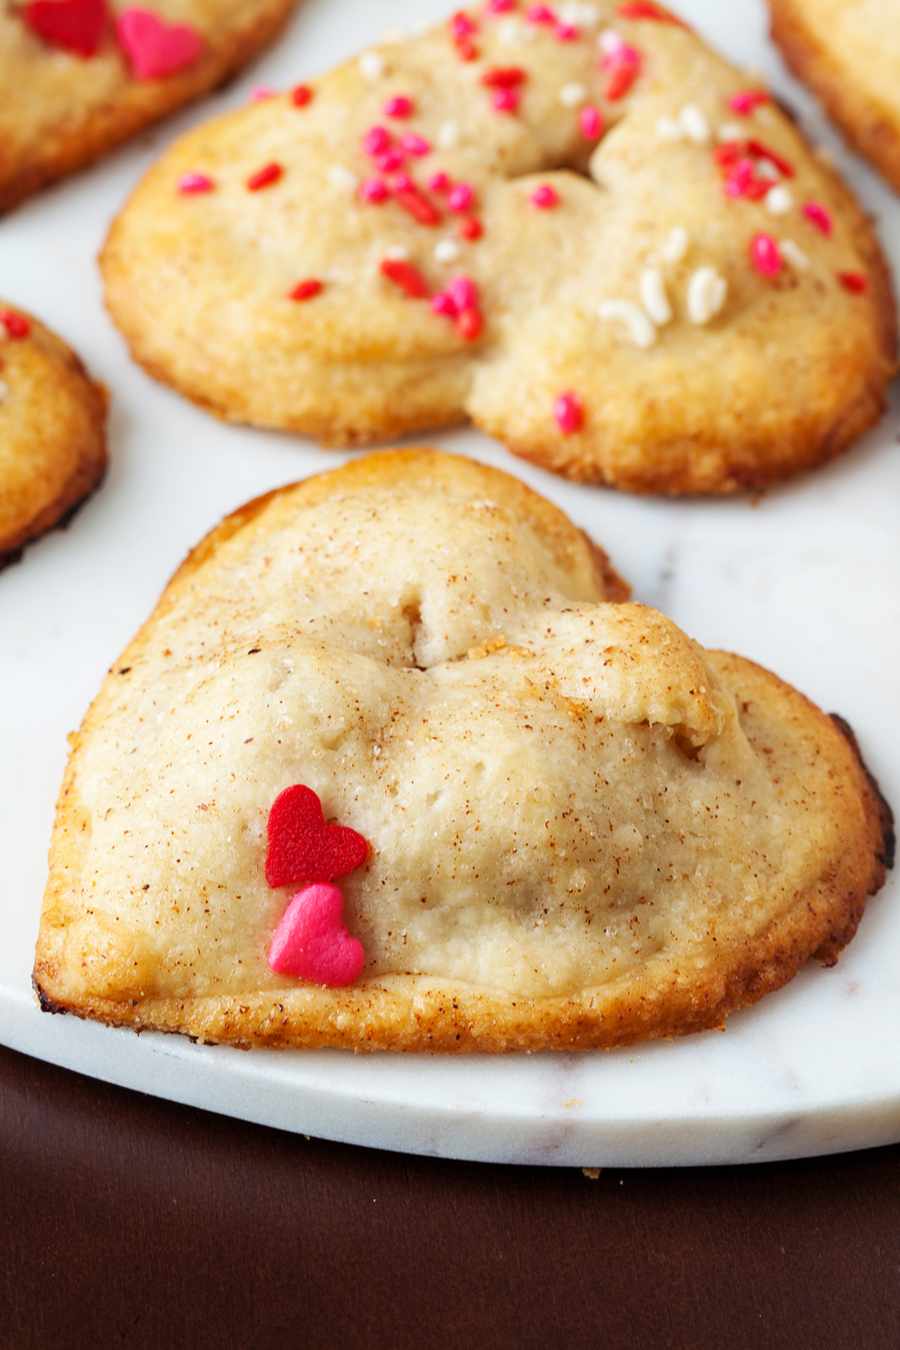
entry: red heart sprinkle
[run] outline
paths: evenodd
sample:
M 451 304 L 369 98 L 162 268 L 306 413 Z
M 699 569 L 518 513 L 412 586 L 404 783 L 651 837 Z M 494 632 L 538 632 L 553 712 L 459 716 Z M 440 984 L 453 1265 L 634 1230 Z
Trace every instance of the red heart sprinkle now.
M 367 840 L 351 828 L 325 823 L 319 798 L 314 791 L 303 785 L 293 785 L 279 794 L 271 808 L 268 821 L 268 853 L 266 863 L 266 880 L 273 887 L 303 882 L 324 882 L 349 873 L 364 862 L 368 851 Z
M 191 25 L 168 25 L 152 12 L 137 8 L 122 11 L 117 22 L 117 36 L 136 78 L 142 81 L 150 81 L 166 77 L 195 64 L 203 55 L 204 39 Z
M 273 937 L 269 955 L 269 967 L 277 973 L 294 976 L 328 986 L 341 986 L 353 982 L 363 970 L 365 956 L 362 944 L 348 933 L 343 921 L 344 898 L 339 888 L 329 883 L 318 883 L 306 887 L 294 896 Z
M 106 21 L 106 12 L 104 0 L 30 0 L 23 12 L 24 21 L 28 27 L 49 42 L 84 58 L 92 57 L 98 51 Z

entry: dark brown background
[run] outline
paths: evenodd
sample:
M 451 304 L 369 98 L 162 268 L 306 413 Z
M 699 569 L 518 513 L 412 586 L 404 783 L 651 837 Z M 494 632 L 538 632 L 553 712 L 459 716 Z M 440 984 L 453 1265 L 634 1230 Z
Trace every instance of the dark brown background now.
M 594 1181 L 577 1169 L 518 1168 L 395 1155 L 286 1134 L 118 1089 L 0 1048 L 0 1346 L 9 1349 L 184 1346 L 196 1350 L 255 1347 L 405 1347 L 648 1350 L 658 1347 L 851 1347 L 900 1348 L 900 1146 L 794 1163 L 704 1169 L 606 1170 Z

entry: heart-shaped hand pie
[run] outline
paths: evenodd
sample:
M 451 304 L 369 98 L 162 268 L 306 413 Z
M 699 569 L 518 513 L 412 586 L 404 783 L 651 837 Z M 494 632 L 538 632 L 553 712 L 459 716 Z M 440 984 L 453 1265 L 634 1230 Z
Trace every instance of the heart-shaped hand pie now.
M 609 600 L 623 591 L 604 558 L 560 512 L 513 479 L 465 460 L 422 451 L 384 453 L 255 501 L 222 523 L 177 573 L 153 617 L 112 670 L 75 743 L 56 824 L 34 977 L 45 1004 L 116 1022 L 238 1042 L 444 1050 L 607 1046 L 720 1025 L 727 1012 L 784 983 L 812 953 L 831 964 L 883 877 L 889 818 L 845 733 L 798 694 L 747 660 L 702 650 L 658 612 Z M 265 880 L 266 817 L 282 785 L 303 776 L 337 820 L 351 820 L 370 843 L 366 861 L 342 881 L 349 929 L 366 950 L 365 971 L 351 987 L 323 989 L 321 966 L 298 982 L 270 970 L 268 957 L 285 901 Z
M 900 90 L 897 76 L 900 69 L 900 11 L 895 0 L 878 0 L 865 6 L 841 0 L 768 0 L 772 21 L 772 35 L 795 73 L 812 87 L 833 119 L 838 123 L 857 149 L 869 158 L 895 188 L 900 192 Z
M 303 785 L 293 785 L 280 793 L 273 804 L 267 821 L 268 849 L 265 872 L 268 884 L 273 887 L 294 884 L 304 881 L 331 881 L 356 869 L 366 860 L 367 841 L 350 827 L 324 823 L 320 800 L 314 791 Z
M 105 427 L 107 398 L 104 388 L 91 380 L 77 356 L 64 342 L 32 317 L 0 303 L 0 567 L 16 558 L 23 546 L 68 519 L 80 503 L 101 483 L 107 464 Z
M 330 444 L 359 444 L 468 417 L 515 452 L 573 478 L 656 492 L 727 492 L 779 479 L 833 457 L 879 417 L 896 363 L 896 324 L 886 267 L 865 216 L 770 98 L 652 5 L 526 6 L 490 1 L 413 41 L 370 51 L 303 90 L 209 123 L 177 142 L 155 166 L 114 226 L 102 256 L 109 308 L 136 356 L 151 372 L 223 418 L 302 431 Z M 187 190 L 200 174 L 208 191 Z
M 211 5 L 198 0 L 151 0 L 152 10 L 129 5 L 126 0 L 89 0 L 32 0 L 22 8 L 0 6 L 0 89 L 16 92 L 0 103 L 0 213 L 37 190 L 96 159 L 107 150 L 218 85 L 240 69 L 277 35 L 297 0 L 217 0 Z
M 331 884 L 318 883 L 306 887 L 294 896 L 275 932 L 269 954 L 269 967 L 276 973 L 300 978 L 324 986 L 337 987 L 353 983 L 361 973 L 366 959 L 360 942 L 348 933 L 343 922 L 344 898 L 339 888 Z

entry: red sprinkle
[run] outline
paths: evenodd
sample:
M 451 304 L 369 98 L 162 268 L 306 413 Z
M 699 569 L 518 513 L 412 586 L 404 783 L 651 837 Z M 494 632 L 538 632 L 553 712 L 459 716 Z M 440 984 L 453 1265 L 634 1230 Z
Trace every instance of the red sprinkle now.
M 792 178 L 796 176 L 794 167 L 790 162 L 759 140 L 752 139 L 747 142 L 747 149 L 753 156 L 770 161 L 785 178 Z
M 468 183 L 459 182 L 451 190 L 448 197 L 448 207 L 452 212 L 460 214 L 465 213 L 475 202 L 475 191 Z
M 180 193 L 185 194 L 202 194 L 212 191 L 215 185 L 213 180 L 208 176 L 199 172 L 190 172 L 184 174 L 179 178 L 177 186 Z
M 811 201 L 804 204 L 802 208 L 802 214 L 816 228 L 826 236 L 830 236 L 833 230 L 833 220 L 826 208 L 819 203 Z
M 532 205 L 539 209 L 545 210 L 554 208 L 558 203 L 560 199 L 558 194 L 554 188 L 548 184 L 544 184 L 535 189 L 532 193 L 529 199 Z
M 841 285 L 847 290 L 853 293 L 860 294 L 865 293 L 868 289 L 869 282 L 867 277 L 863 274 L 850 272 L 839 272 L 838 279 Z
M 395 198 L 399 205 L 421 225 L 431 227 L 440 223 L 442 216 L 436 207 L 405 174 L 395 180 L 393 186 Z
M 388 187 L 381 178 L 373 177 L 365 180 L 359 185 L 359 195 L 362 200 L 371 204 L 377 204 L 387 199 L 390 195 Z
M 478 31 L 478 26 L 476 22 L 464 12 L 460 11 L 453 15 L 450 21 L 451 30 L 455 38 L 467 37 Z
M 525 18 L 527 22 L 534 24 L 556 24 L 557 20 L 555 13 L 550 7 L 544 4 L 535 4 L 528 7 L 525 12 Z
M 753 239 L 751 245 L 751 256 L 756 269 L 763 275 L 769 277 L 777 275 L 782 270 L 782 257 L 776 241 L 768 234 L 757 234 Z
M 576 41 L 580 36 L 580 31 L 575 25 L 564 23 L 557 23 L 554 36 L 561 42 Z
M 303 85 L 298 85 L 291 91 L 290 98 L 291 103 L 298 108 L 307 106 L 312 100 L 313 96 L 313 92 L 310 87 Z
M 634 48 L 620 42 L 603 56 L 602 67 L 607 73 L 607 80 L 604 95 L 607 100 L 612 102 L 619 101 L 628 93 L 640 72 L 641 64 L 640 53 Z
M 740 159 L 727 170 L 725 181 L 725 190 L 727 195 L 733 197 L 744 197 L 750 200 L 761 200 L 773 187 L 771 180 L 757 178 L 755 163 L 752 159 Z
M 479 50 L 470 40 L 463 38 L 456 41 L 456 51 L 459 59 L 466 62 L 470 62 L 478 59 L 479 55 Z
M 770 101 L 770 96 L 768 92 L 763 90 L 749 90 L 735 93 L 728 101 L 730 109 L 740 116 L 749 116 L 757 107 Z
M 459 235 L 463 238 L 469 240 L 475 240 L 481 237 L 484 233 L 484 226 L 480 219 L 473 217 L 467 217 L 459 224 Z
M 415 107 L 413 100 L 403 95 L 396 95 L 387 100 L 383 106 L 383 111 L 386 116 L 396 119 L 407 119 L 413 114 Z
M 258 191 L 277 182 L 283 176 L 284 170 L 280 163 L 274 162 L 265 166 L 252 175 L 247 181 L 246 186 L 251 191 Z
M 627 0 L 627 2 L 620 5 L 617 12 L 620 17 L 628 19 L 646 19 L 669 23 L 680 27 L 687 28 L 686 24 L 662 6 L 654 3 L 650 0 Z
M 424 278 L 418 270 L 410 264 L 404 261 L 386 258 L 382 260 L 379 267 L 380 273 L 396 284 L 411 298 L 423 298 L 428 296 L 428 287 Z
M 603 118 L 599 109 L 592 105 L 586 105 L 581 110 L 579 116 L 579 125 L 582 133 L 588 140 L 598 140 L 603 132 Z
M 567 392 L 560 395 L 555 401 L 553 411 L 554 417 L 561 431 L 567 435 L 577 432 L 583 426 L 584 416 L 582 402 L 576 393 Z
M 456 318 L 456 327 L 459 334 L 465 341 L 474 341 L 482 334 L 484 324 L 482 315 L 476 307 L 469 307 L 459 312 Z
M 306 301 L 318 295 L 323 289 L 324 283 L 318 279 L 310 278 L 298 283 L 289 293 L 288 298 L 295 301 Z
M 5 327 L 8 337 L 12 339 L 20 339 L 28 336 L 31 330 L 31 325 L 28 319 L 10 310 L 0 310 L 0 323 Z
M 516 7 L 516 0 L 488 0 L 485 8 L 486 12 L 494 14 L 507 13 Z
M 511 88 L 517 86 L 526 81 L 528 72 L 519 67 L 493 67 L 485 71 L 481 77 L 481 83 L 486 86 L 491 87 Z
M 499 113 L 515 113 L 518 109 L 521 99 L 519 91 L 511 88 L 501 88 L 494 92 L 491 100 L 493 108 Z

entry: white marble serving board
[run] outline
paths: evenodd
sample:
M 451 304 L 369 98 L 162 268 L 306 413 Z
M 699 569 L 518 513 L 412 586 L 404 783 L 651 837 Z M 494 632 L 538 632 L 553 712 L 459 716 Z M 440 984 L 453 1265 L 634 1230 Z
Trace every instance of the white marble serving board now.
M 0 1042 L 34 1055 L 142 1091 L 299 1132 L 411 1152 L 509 1162 L 623 1166 L 738 1162 L 810 1155 L 900 1141 L 900 898 L 896 876 L 870 904 L 856 940 L 831 972 L 810 965 L 788 988 L 729 1020 L 728 1030 L 619 1052 L 450 1058 L 317 1052 L 237 1051 L 154 1034 L 140 1035 L 40 1014 L 29 984 L 55 798 L 65 763 L 67 733 L 78 725 L 107 668 L 148 614 L 167 578 L 186 552 L 221 516 L 252 496 L 340 461 L 305 440 L 217 424 L 132 366 L 103 309 L 95 257 L 120 203 L 162 147 L 189 125 L 244 102 L 254 83 L 282 87 L 317 73 L 395 28 L 446 16 L 444 0 L 305 0 L 282 43 L 230 88 L 0 221 L 0 295 L 33 311 L 72 342 L 113 393 L 109 479 L 66 530 L 47 537 L 0 579 Z M 662 502 L 569 485 L 514 460 L 499 444 L 471 431 L 429 437 L 431 442 L 510 470 L 556 501 L 605 546 L 641 601 L 659 606 L 703 644 L 739 651 L 766 665 L 851 723 L 888 798 L 900 806 L 900 725 L 896 698 L 900 665 L 900 400 L 886 420 L 850 453 L 822 471 L 751 501 Z M 680 11 L 736 62 L 761 71 L 798 110 L 811 136 L 834 148 L 849 180 L 876 219 L 895 267 L 900 267 L 900 203 L 865 165 L 847 153 L 769 45 L 761 0 L 681 0 Z

